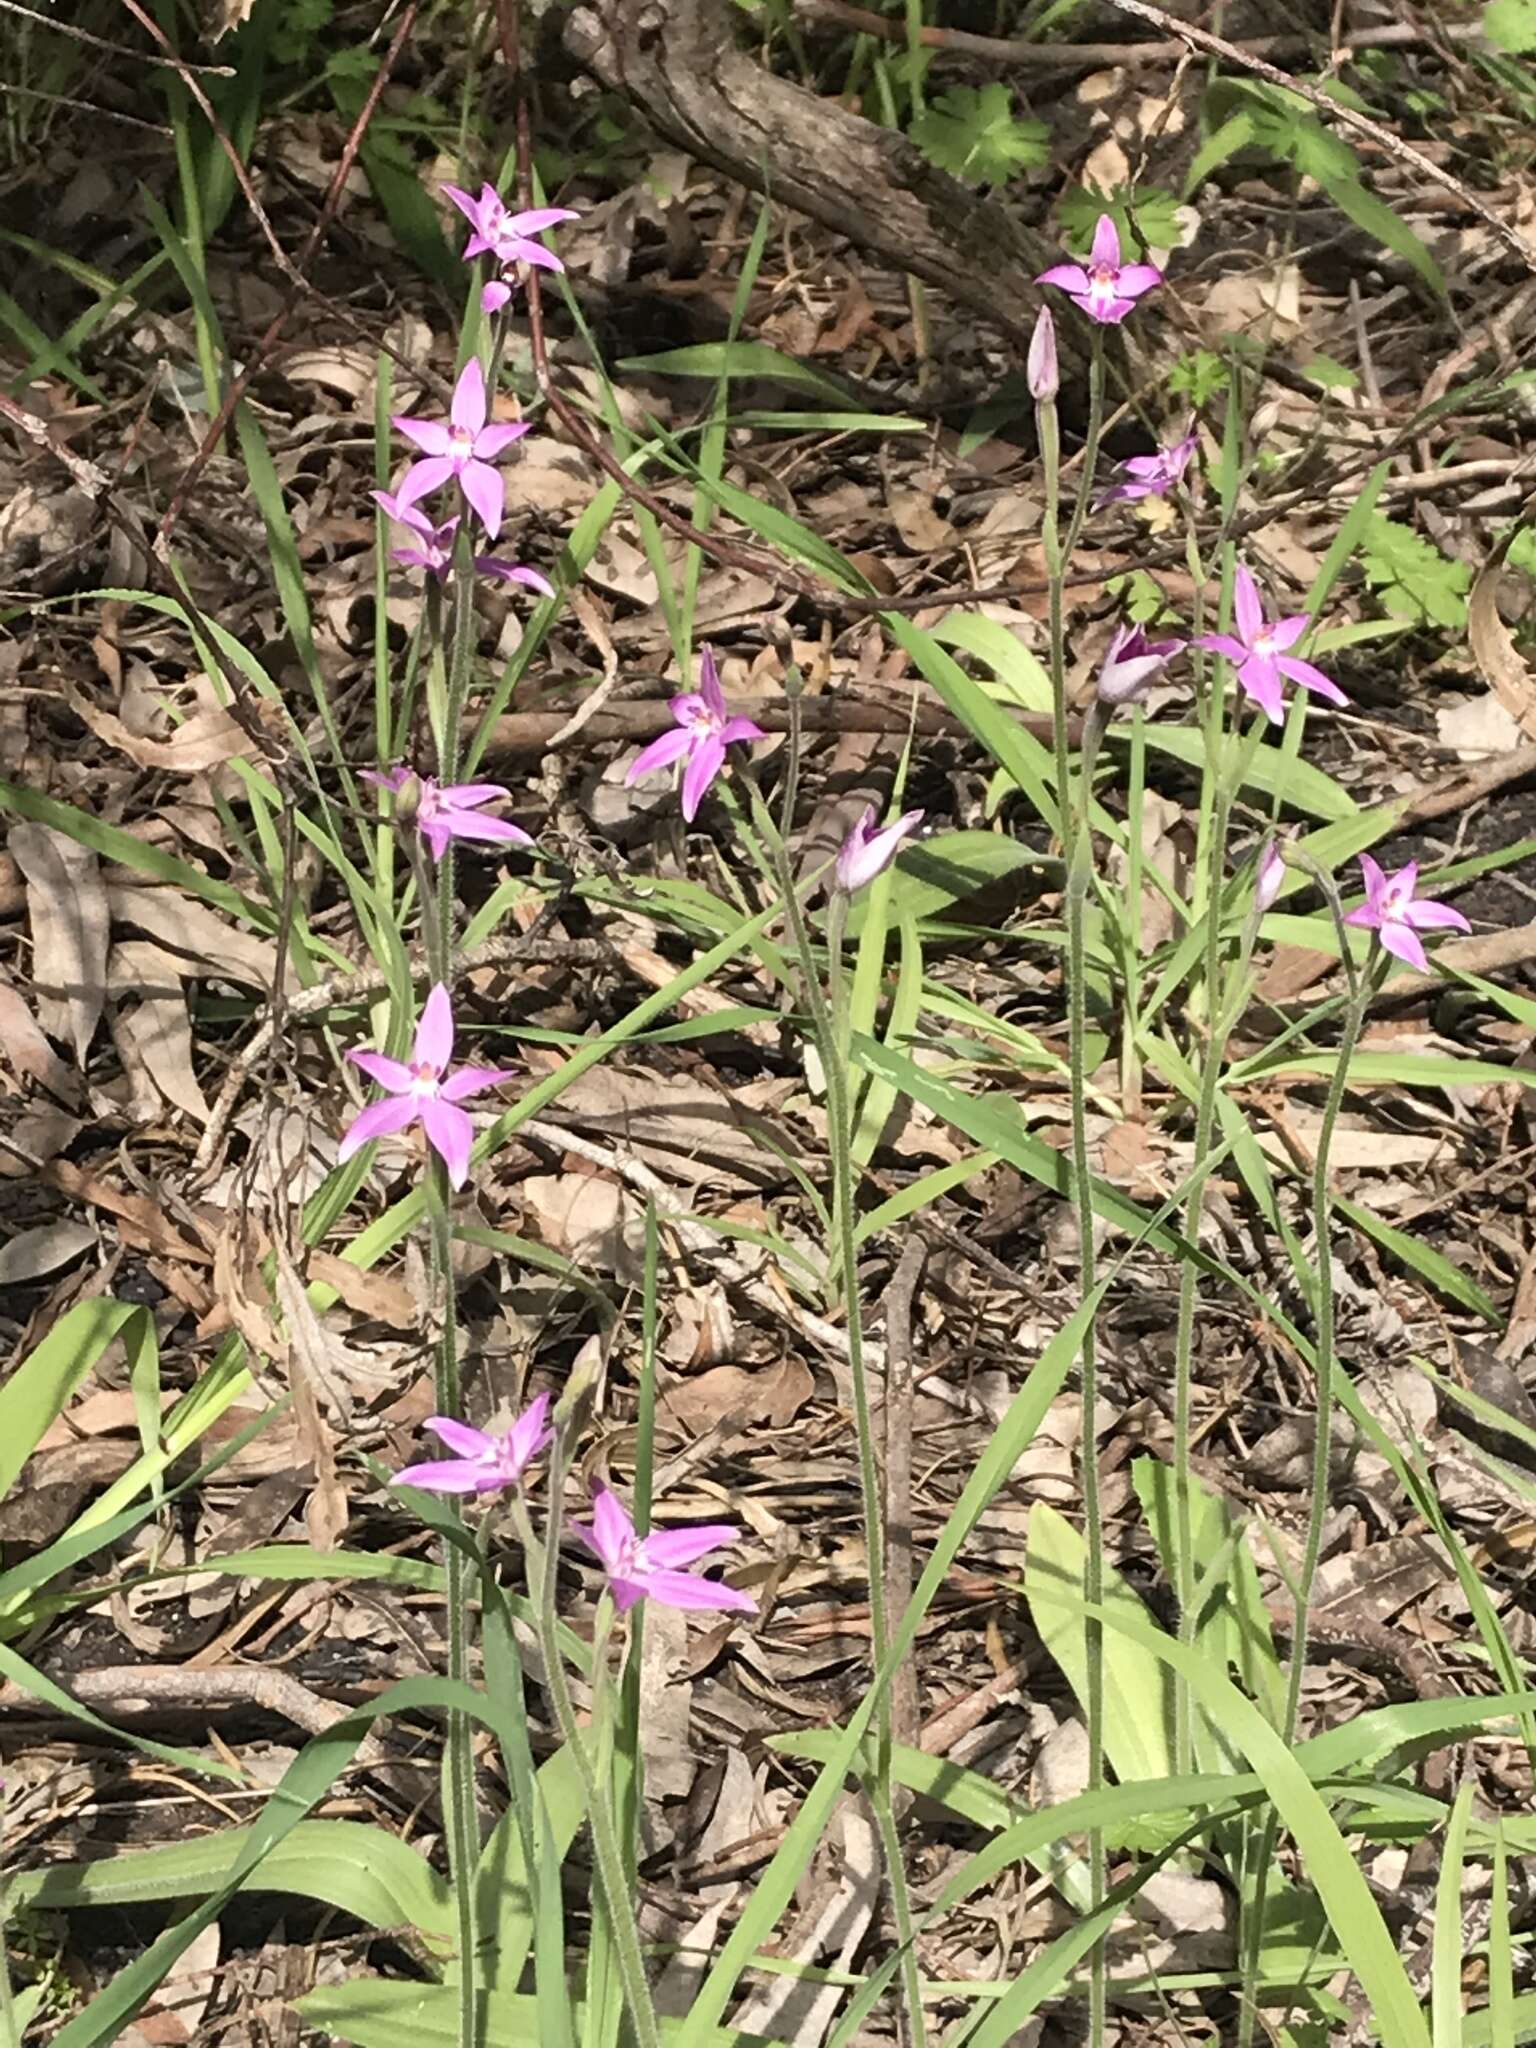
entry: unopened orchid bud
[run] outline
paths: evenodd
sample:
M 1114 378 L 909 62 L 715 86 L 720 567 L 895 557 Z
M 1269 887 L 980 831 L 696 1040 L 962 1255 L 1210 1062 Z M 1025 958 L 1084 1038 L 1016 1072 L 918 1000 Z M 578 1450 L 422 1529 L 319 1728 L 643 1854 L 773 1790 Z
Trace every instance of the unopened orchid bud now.
M 1107 653 L 1096 684 L 1096 694 L 1100 703 L 1112 707 L 1143 702 L 1154 676 L 1186 645 L 1179 639 L 1151 641 L 1140 626 L 1122 626 L 1117 631 Z
M 1281 845 L 1272 838 L 1265 842 L 1258 860 L 1255 887 L 1255 901 L 1258 912 L 1262 915 L 1272 908 L 1278 897 L 1285 878 L 1286 865 Z
M 1026 372 L 1028 388 L 1033 399 L 1041 403 L 1054 401 L 1059 389 L 1059 365 L 1053 319 L 1049 307 L 1041 307 L 1028 347 Z

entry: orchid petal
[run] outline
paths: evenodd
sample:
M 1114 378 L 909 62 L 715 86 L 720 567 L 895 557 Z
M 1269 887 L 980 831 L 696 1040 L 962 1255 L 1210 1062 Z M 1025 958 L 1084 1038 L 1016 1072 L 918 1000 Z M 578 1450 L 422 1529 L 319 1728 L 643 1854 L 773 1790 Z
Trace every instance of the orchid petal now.
M 1411 926 L 1404 921 L 1389 919 L 1380 924 L 1379 937 L 1384 949 L 1418 972 L 1425 973 L 1429 971 L 1429 960 L 1421 941 Z
M 645 1537 L 645 1556 L 661 1568 L 679 1568 L 692 1564 L 712 1550 L 723 1548 L 740 1540 L 740 1531 L 735 1525 L 698 1525 L 689 1527 L 654 1531 Z
M 1086 271 L 1081 265 L 1069 262 L 1052 266 L 1036 276 L 1036 283 L 1054 285 L 1073 295 L 1086 295 L 1090 288 L 1090 280 Z
M 617 1496 L 604 1485 L 594 1485 L 591 1530 L 591 1547 L 603 1562 L 610 1567 L 616 1564 L 628 1546 L 634 1544 L 636 1532 L 632 1518 Z
M 720 729 L 718 736 L 723 745 L 727 745 L 762 740 L 768 737 L 765 731 L 749 718 L 742 716 L 735 716 L 727 719 Z
M 1107 213 L 1100 215 L 1095 228 L 1091 251 L 1091 261 L 1095 267 L 1115 271 L 1120 268 L 1122 254 L 1120 238 L 1113 217 Z
M 415 1121 L 419 1108 L 419 1099 L 409 1094 L 387 1096 L 363 1109 L 352 1122 L 340 1141 L 337 1151 L 338 1163 L 344 1162 L 370 1141 L 402 1130 Z
M 1406 904 L 1402 914 L 1404 920 L 1417 930 L 1451 929 L 1466 933 L 1471 932 L 1471 926 L 1464 914 L 1451 905 L 1429 900 L 1421 900 Z
M 711 1581 L 690 1573 L 660 1570 L 646 1574 L 643 1593 L 652 1600 L 681 1611 L 733 1611 L 757 1613 L 757 1603 L 750 1595 L 723 1583 Z
M 504 482 L 499 472 L 480 460 L 472 460 L 464 466 L 460 480 L 465 497 L 479 517 L 488 537 L 494 540 L 501 527 L 505 500 Z
M 493 422 L 487 424 L 476 436 L 474 454 L 479 459 L 489 461 L 529 433 L 531 429 L 529 422 Z
M 346 1056 L 349 1062 L 359 1068 L 378 1084 L 394 1094 L 408 1090 L 412 1084 L 413 1077 L 408 1066 L 399 1061 L 380 1053 L 366 1050 L 350 1050 Z
M 482 288 L 480 298 L 481 311 L 486 314 L 494 314 L 501 311 L 513 298 L 513 286 L 503 278 L 496 278 L 487 281 Z
M 412 464 L 401 479 L 398 494 L 402 501 L 413 502 L 428 495 L 452 479 L 458 469 L 455 457 L 448 455 L 428 457 Z
M 392 421 L 394 428 L 428 455 L 442 455 L 450 445 L 449 429 L 440 421 L 415 420 L 409 416 L 393 416 Z
M 447 1069 L 452 1057 L 455 1035 L 451 1001 L 447 988 L 441 983 L 436 983 L 428 994 L 415 1035 L 412 1057 L 413 1065 L 428 1067 L 439 1076 Z
M 1333 680 L 1312 664 L 1293 656 L 1281 655 L 1276 658 L 1276 665 L 1282 674 L 1311 692 L 1336 705 L 1345 706 L 1349 701 L 1345 694 Z
M 629 785 L 660 769 L 669 767 L 691 750 L 694 742 L 692 733 L 682 728 L 675 728 L 661 735 L 638 754 L 630 764 L 625 776 L 625 784 Z
M 1286 652 L 1304 636 L 1310 624 L 1310 614 L 1287 615 L 1277 619 L 1269 629 L 1271 643 L 1277 652 Z
M 487 398 L 484 373 L 478 358 L 472 356 L 465 364 L 457 380 L 450 405 L 450 420 L 455 428 L 474 436 L 485 426 L 487 418 Z
M 723 722 L 728 715 L 728 709 L 712 647 L 706 644 L 701 651 L 698 694 L 705 709 L 712 718 Z
M 558 207 L 530 208 L 510 215 L 505 223 L 509 231 L 520 236 L 529 236 L 541 233 L 561 222 L 575 220 L 581 216 L 574 210 Z
M 499 1450 L 499 1439 L 491 1434 L 477 1429 L 459 1419 L 441 1416 L 433 1416 L 425 1419 L 424 1426 L 437 1435 L 444 1444 L 462 1458 L 491 1460 Z
M 1238 636 L 1250 647 L 1264 631 L 1264 613 L 1262 601 L 1256 580 L 1245 563 L 1237 567 L 1234 589 L 1234 614 Z
M 484 1091 L 501 1085 L 514 1078 L 514 1070 L 471 1066 L 465 1066 L 458 1069 L 442 1082 L 438 1091 L 440 1099 L 451 1104 L 462 1102 Z
M 1144 263 L 1132 263 L 1120 267 L 1116 281 L 1116 291 L 1122 297 L 1134 299 L 1161 285 L 1163 281 L 1163 273 L 1155 266 Z
M 473 1139 L 473 1127 L 466 1111 L 439 1097 L 424 1097 L 421 1106 L 421 1120 L 429 1142 L 443 1160 L 450 1186 L 456 1190 L 463 1188 L 468 1176 Z
M 705 794 L 724 766 L 726 755 L 725 745 L 717 733 L 707 733 L 696 739 L 683 780 L 680 808 L 685 821 L 692 824 Z
M 393 1484 L 413 1486 L 421 1490 L 451 1495 L 480 1494 L 498 1490 L 509 1483 L 508 1476 L 487 1465 L 463 1460 L 426 1461 L 407 1467 L 393 1475 Z

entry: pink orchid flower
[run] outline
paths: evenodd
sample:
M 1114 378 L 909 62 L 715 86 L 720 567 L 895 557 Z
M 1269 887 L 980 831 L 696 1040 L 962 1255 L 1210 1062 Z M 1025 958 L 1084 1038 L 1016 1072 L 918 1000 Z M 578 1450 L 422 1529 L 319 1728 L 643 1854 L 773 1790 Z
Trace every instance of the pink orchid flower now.
M 1119 324 L 1134 308 L 1137 299 L 1163 282 L 1162 273 L 1155 266 L 1144 263 L 1122 264 L 1120 236 L 1111 215 L 1105 214 L 1099 217 L 1094 235 L 1089 267 L 1069 262 L 1053 266 L 1038 275 L 1036 282 L 1061 287 L 1090 319 L 1103 324 Z
M 490 253 L 504 268 L 516 262 L 526 262 L 560 273 L 565 267 L 554 254 L 532 238 L 561 222 L 579 218 L 571 209 L 548 207 L 512 213 L 491 184 L 484 183 L 477 199 L 454 185 L 444 185 L 442 190 L 468 221 L 473 231 L 462 252 L 465 261 Z
M 717 1549 L 737 1541 L 740 1533 L 733 1525 L 706 1525 L 654 1532 L 639 1538 L 632 1519 L 617 1497 L 600 1483 L 594 1488 L 591 1524 L 572 1524 L 573 1535 L 598 1557 L 619 1612 L 626 1612 L 645 1597 L 680 1610 L 757 1612 L 757 1603 L 747 1593 L 683 1569 Z
M 1181 480 L 1198 447 L 1198 435 L 1192 431 L 1175 443 L 1159 448 L 1155 454 L 1128 458 L 1117 465 L 1117 471 L 1123 480 L 1103 493 L 1099 500 L 1100 507 L 1116 502 L 1132 502 L 1150 497 L 1162 497 Z
M 1463 914 L 1450 905 L 1415 898 L 1418 864 L 1413 861 L 1389 876 L 1370 855 L 1361 854 L 1361 866 L 1365 884 L 1365 902 L 1346 915 L 1344 922 L 1353 927 L 1375 930 L 1384 949 L 1421 973 L 1428 971 L 1429 963 L 1419 932 L 1451 929 L 1467 934 L 1472 928 Z
M 1335 683 L 1315 666 L 1286 652 L 1308 631 L 1310 614 L 1289 615 L 1267 623 L 1256 579 L 1244 564 L 1236 572 L 1234 603 L 1236 635 L 1218 633 L 1202 637 L 1192 644 L 1223 654 L 1235 664 L 1238 683 L 1246 695 L 1275 723 L 1283 722 L 1283 683 L 1288 678 L 1333 704 L 1344 705 L 1349 701 Z
M 414 504 L 401 502 L 400 497 L 376 490 L 370 494 L 390 518 L 421 537 L 422 547 L 391 549 L 391 559 L 404 565 L 421 567 L 439 581 L 445 581 L 452 567 L 454 539 L 460 521 L 457 515 L 437 526 Z M 477 555 L 473 565 L 477 572 L 493 579 L 521 585 L 544 597 L 556 596 L 554 585 L 539 571 L 498 558 Z
M 500 530 L 504 506 L 504 480 L 491 461 L 530 430 L 526 423 L 488 423 L 488 402 L 483 370 L 477 358 L 471 358 L 460 374 L 451 401 L 449 422 L 420 421 L 407 416 L 395 416 L 393 424 L 422 450 L 426 459 L 413 462 L 398 487 L 396 503 L 410 506 L 443 484 L 455 479 L 493 541 Z
M 432 776 L 419 777 L 407 767 L 399 766 L 385 773 L 363 770 L 360 779 L 398 794 L 414 795 L 414 820 L 435 861 L 442 859 L 450 843 L 458 840 L 534 845 L 531 835 L 506 819 L 479 815 L 483 805 L 511 798 L 505 786 L 483 783 L 440 785 Z
M 1183 649 L 1186 643 L 1176 638 L 1156 641 L 1149 639 L 1140 625 L 1122 626 L 1116 632 L 1104 659 L 1096 685 L 1096 693 L 1101 703 L 1112 706 L 1144 701 L 1154 676 Z
M 926 813 L 920 809 L 906 812 L 892 823 L 877 831 L 878 813 L 871 804 L 851 829 L 837 855 L 835 866 L 836 887 L 850 895 L 880 874 L 894 859 L 902 841 L 918 830 Z
M 402 1062 L 375 1051 L 350 1050 L 345 1057 L 386 1090 L 384 1098 L 364 1108 L 352 1122 L 338 1148 L 338 1162 L 343 1162 L 368 1142 L 420 1122 L 428 1143 L 444 1162 L 452 1188 L 461 1189 L 467 1180 L 474 1127 L 459 1103 L 512 1077 L 510 1070 L 465 1066 L 449 1074 L 455 1034 L 448 989 L 439 983 L 430 992 L 418 1025 L 409 1063 Z
M 630 765 L 624 779 L 629 786 L 649 774 L 687 758 L 682 787 L 681 808 L 685 821 L 692 823 L 705 794 L 723 768 L 729 745 L 768 737 L 762 728 L 746 717 L 730 715 L 711 648 L 706 646 L 701 653 L 699 690 L 674 696 L 669 705 L 676 727 L 649 744 Z
M 450 1459 L 429 1461 L 408 1466 L 395 1475 L 396 1483 L 414 1486 L 431 1493 L 480 1495 L 519 1485 L 532 1461 L 553 1441 L 554 1431 L 544 1423 L 551 1397 L 541 1393 L 504 1433 L 487 1433 L 448 1417 L 428 1417 L 425 1425 L 458 1455 Z
M 420 539 L 420 545 L 391 549 L 390 559 L 405 566 L 420 567 L 439 581 L 445 580 L 451 570 L 455 535 L 460 522 L 457 514 L 440 524 L 435 523 L 415 505 L 387 492 L 376 490 L 370 494 L 389 518 Z

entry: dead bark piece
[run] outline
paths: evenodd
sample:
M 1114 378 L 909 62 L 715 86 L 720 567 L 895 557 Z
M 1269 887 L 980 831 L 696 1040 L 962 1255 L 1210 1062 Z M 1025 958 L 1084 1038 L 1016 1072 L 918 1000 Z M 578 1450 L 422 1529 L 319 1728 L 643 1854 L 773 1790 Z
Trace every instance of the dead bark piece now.
M 606 86 L 637 102 L 664 136 L 742 184 L 822 223 L 897 270 L 915 274 L 1006 335 L 1023 354 L 1042 300 L 1033 276 L 1059 256 L 994 200 L 982 198 L 931 164 L 904 138 L 770 73 L 738 46 L 727 0 L 619 0 L 601 16 L 585 5 L 573 10 L 565 31 L 566 48 Z M 1076 361 L 1080 351 L 1067 323 L 1062 323 L 1058 341 L 1063 356 Z

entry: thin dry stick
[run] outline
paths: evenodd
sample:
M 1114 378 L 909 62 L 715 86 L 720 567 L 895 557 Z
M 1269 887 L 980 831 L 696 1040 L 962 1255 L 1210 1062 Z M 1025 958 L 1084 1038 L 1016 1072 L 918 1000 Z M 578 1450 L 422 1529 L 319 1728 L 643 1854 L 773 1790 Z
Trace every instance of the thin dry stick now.
M 230 1064 L 193 1161 L 194 1180 L 211 1172 L 239 1095 L 252 1066 L 269 1050 L 283 1023 L 323 1013 L 334 1006 L 355 1003 L 388 990 L 390 977 L 371 961 L 350 973 L 333 975 L 287 998 L 280 1014 L 268 1013 L 248 1045 Z M 455 955 L 454 967 L 465 970 L 509 964 L 562 966 L 584 961 L 595 964 L 615 959 L 615 950 L 603 940 L 538 940 L 510 933 Z M 411 960 L 412 981 L 424 984 L 432 974 L 424 955 Z
M 298 285 L 258 340 L 248 363 L 232 380 L 218 413 L 180 481 L 155 534 L 154 549 L 162 554 L 189 494 L 222 441 L 240 401 L 272 352 L 302 296 L 314 294 L 303 272 L 316 252 L 336 210 L 368 126 L 412 30 L 422 0 L 408 0 L 397 31 L 377 70 L 363 105 L 347 137 L 315 221 L 295 264 L 283 259 L 283 271 Z
M 56 12 L 43 12 L 18 4 L 18 0 L 0 0 L 0 10 L 42 25 L 75 41 L 128 60 L 135 65 L 148 64 L 155 66 L 170 64 L 176 69 L 213 77 L 228 77 L 236 75 L 233 67 L 214 64 L 189 64 L 174 56 L 164 58 L 113 43 L 68 23 Z
M 1423 179 L 1450 191 L 1488 226 L 1528 271 L 1536 272 L 1536 248 L 1489 205 L 1454 176 L 1384 126 L 1237 45 L 1171 15 L 1146 0 L 1108 0 L 1117 12 L 1147 21 L 1192 46 L 1300 96 L 1325 117 L 1370 138 L 1385 153 Z
M 884 1427 L 884 1512 L 886 1593 L 888 1612 L 895 1618 L 904 1614 L 913 1594 L 912 1529 L 912 1446 L 914 1379 L 912 1326 L 914 1301 L 927 1257 L 927 1246 L 920 1232 L 914 1232 L 902 1252 L 884 1297 L 887 1354 Z M 891 1683 L 891 1732 L 894 1743 L 915 1748 L 919 1742 L 920 1714 L 915 1662 L 908 1657 L 898 1666 Z M 895 1800 L 899 1818 L 913 1796 L 903 1789 Z
M 1172 67 L 1188 54 L 1188 44 L 1182 40 L 1050 44 L 1018 38 L 992 37 L 946 27 L 924 26 L 917 33 L 921 44 L 1005 68 L 1017 67 L 1044 72 L 1095 70 L 1119 66 Z M 1479 25 L 1448 25 L 1433 34 L 1413 24 L 1398 23 L 1345 36 L 1333 46 L 1339 52 L 1475 41 L 1482 34 Z M 906 41 L 906 29 L 900 21 L 839 0 L 794 0 L 794 14 L 811 21 L 824 21 L 893 43 Z M 1251 38 L 1233 46 L 1246 54 L 1263 58 L 1307 55 L 1321 39 L 1298 34 Z

